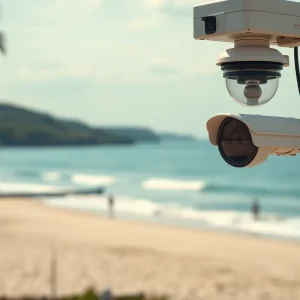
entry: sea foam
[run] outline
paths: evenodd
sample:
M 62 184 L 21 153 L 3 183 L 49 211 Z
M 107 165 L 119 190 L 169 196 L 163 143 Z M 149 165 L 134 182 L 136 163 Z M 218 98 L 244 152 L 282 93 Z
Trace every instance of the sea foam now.
M 142 184 L 142 185 L 144 189 L 153 190 L 177 190 L 182 191 L 186 190 L 195 191 L 203 189 L 205 186 L 205 182 L 198 180 L 192 181 L 191 179 L 190 181 L 186 180 L 180 180 L 164 178 L 152 178 L 145 180 Z
M 71 177 L 71 181 L 76 184 L 81 184 L 91 186 L 106 186 L 114 184 L 116 181 L 115 177 L 103 175 L 82 174 L 73 174 Z
M 259 221 L 254 220 L 249 212 L 227 211 L 201 210 L 174 204 L 161 204 L 155 203 L 146 199 L 137 199 L 128 197 L 124 197 L 116 195 L 115 202 L 115 213 L 120 216 L 125 213 L 126 214 L 149 218 L 155 222 L 158 218 L 168 220 L 172 220 L 174 224 L 184 224 L 184 221 L 188 221 L 189 226 L 197 228 L 202 227 L 204 224 L 206 228 L 224 229 L 262 235 L 268 235 L 292 238 L 300 238 L 300 218 L 283 218 L 274 214 L 262 214 Z M 106 213 L 107 209 L 107 199 L 102 196 L 87 196 L 83 197 L 79 196 L 69 196 L 62 199 L 48 199 L 44 201 L 50 205 L 79 210 Z

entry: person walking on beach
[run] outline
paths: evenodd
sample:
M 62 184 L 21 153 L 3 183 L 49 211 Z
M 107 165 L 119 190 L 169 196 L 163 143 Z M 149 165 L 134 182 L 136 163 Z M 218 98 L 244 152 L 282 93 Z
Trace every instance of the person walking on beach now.
M 110 219 L 113 219 L 114 215 L 114 199 L 113 195 L 109 195 L 108 198 L 108 215 Z
M 253 201 L 251 209 L 254 220 L 257 221 L 259 218 L 259 214 L 261 209 L 260 207 L 259 200 L 256 198 L 254 198 L 254 201 Z

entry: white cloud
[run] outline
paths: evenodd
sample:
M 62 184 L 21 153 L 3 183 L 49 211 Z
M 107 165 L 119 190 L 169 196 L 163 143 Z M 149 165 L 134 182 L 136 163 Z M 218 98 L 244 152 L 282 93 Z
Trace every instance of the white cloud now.
M 160 57 L 153 60 L 152 59 L 151 65 L 152 69 L 157 73 L 174 73 L 178 71 L 180 67 L 179 65 L 172 60 L 169 59 L 164 57 Z
M 161 6 L 165 4 L 165 2 L 169 1 L 167 0 L 147 0 L 146 2 L 146 6 L 149 7 L 151 7 L 156 8 Z
M 165 13 L 173 15 L 181 15 L 188 16 L 186 15 L 192 14 L 192 9 L 195 4 L 195 0 L 145 0 L 146 2 L 145 1 L 146 8 L 151 9 L 159 10 L 164 12 Z
M 157 23 L 155 19 L 153 18 L 146 17 L 144 18 L 136 18 L 129 21 L 125 24 L 124 28 L 128 30 L 144 30 L 151 29 L 155 27 Z
M 45 61 L 39 63 L 35 65 L 26 66 L 19 69 L 17 73 L 18 77 L 21 82 L 40 83 L 57 81 L 75 78 L 82 78 L 93 75 L 93 68 L 88 65 L 79 64 L 67 65 L 59 63 L 53 63 Z
M 88 8 L 93 9 L 97 8 L 102 4 L 102 0 L 86 0 L 88 5 Z
M 160 8 L 165 6 L 174 7 L 187 7 L 191 8 L 195 5 L 195 1 L 193 0 L 146 0 L 146 5 L 147 7 L 156 8 Z
M 92 9 L 99 7 L 103 2 L 103 0 L 75 0 L 77 1 L 71 0 L 57 0 L 57 4 L 61 7 L 65 7 L 68 6 L 69 8 L 70 9 L 78 7 Z
M 105 84 L 113 82 L 119 82 L 123 80 L 124 74 L 126 77 L 126 69 L 123 67 L 119 65 L 113 65 L 105 69 L 102 69 L 99 73 L 95 74 L 95 78 L 94 82 L 97 84 Z

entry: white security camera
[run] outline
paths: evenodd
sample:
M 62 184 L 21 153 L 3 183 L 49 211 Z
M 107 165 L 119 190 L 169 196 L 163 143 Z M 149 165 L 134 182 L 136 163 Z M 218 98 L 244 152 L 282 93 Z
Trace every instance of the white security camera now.
M 270 154 L 279 155 L 283 155 L 294 156 L 300 152 L 300 120 L 292 118 L 277 117 L 256 115 L 236 114 L 225 113 L 216 115 L 209 119 L 207 123 L 207 129 L 209 133 L 209 139 L 212 145 L 218 146 L 219 151 L 223 159 L 230 165 L 237 168 L 248 167 L 252 167 L 265 161 Z
M 300 91 L 300 78 L 297 47 L 300 45 L 300 2 L 277 0 L 219 0 L 217 1 L 203 1 L 204 3 L 194 7 L 194 38 L 198 40 L 203 40 L 234 43 L 234 48 L 229 49 L 222 53 L 217 60 L 217 65 L 221 67 L 228 91 L 232 98 L 244 106 L 257 106 L 265 104 L 273 98 L 278 88 L 279 80 L 283 67 L 289 66 L 289 58 L 270 46 L 290 47 L 294 47 L 296 72 L 299 91 Z

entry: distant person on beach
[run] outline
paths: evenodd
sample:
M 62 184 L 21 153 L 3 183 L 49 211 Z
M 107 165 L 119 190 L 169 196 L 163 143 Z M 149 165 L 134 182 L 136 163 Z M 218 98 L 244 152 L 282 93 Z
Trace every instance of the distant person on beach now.
M 115 203 L 114 197 L 113 195 L 109 195 L 108 198 L 108 215 L 110 219 L 113 219 L 114 215 L 114 201 Z
M 260 207 L 259 200 L 256 198 L 255 198 L 252 204 L 251 210 L 254 220 L 258 220 L 259 218 L 259 214 L 261 209 Z

